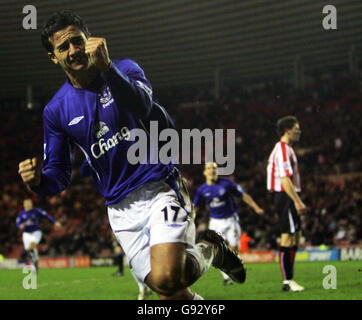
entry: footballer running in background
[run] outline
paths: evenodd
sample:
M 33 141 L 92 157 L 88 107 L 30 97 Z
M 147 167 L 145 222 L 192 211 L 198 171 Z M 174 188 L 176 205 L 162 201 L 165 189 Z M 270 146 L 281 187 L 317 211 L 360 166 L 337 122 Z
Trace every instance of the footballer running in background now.
M 209 223 L 208 228 L 217 232 L 227 241 L 231 250 L 237 253 L 239 249 L 238 247 L 241 234 L 241 229 L 236 205 L 234 199 L 235 198 L 241 197 L 243 201 L 253 209 L 256 213 L 260 215 L 264 213 L 263 209 L 259 207 L 249 194 L 244 191 L 242 187 L 228 178 L 218 176 L 218 165 L 212 161 L 205 164 L 203 174 L 207 181 L 199 187 L 196 192 L 193 202 L 197 213 L 200 209 L 204 209 L 208 204 L 209 210 Z M 233 283 L 228 275 L 221 271 L 224 279 L 224 285 L 229 285 Z
M 40 242 L 42 238 L 42 232 L 40 228 L 40 218 L 45 218 L 49 220 L 57 228 L 61 228 L 61 224 L 58 222 L 44 211 L 38 208 L 34 207 L 32 199 L 28 198 L 23 200 L 23 205 L 24 209 L 20 211 L 16 220 L 16 224 L 19 230 L 23 231 L 22 236 L 25 252 L 26 250 L 27 256 L 28 256 L 36 271 L 38 271 L 38 262 L 39 260 L 37 246 Z

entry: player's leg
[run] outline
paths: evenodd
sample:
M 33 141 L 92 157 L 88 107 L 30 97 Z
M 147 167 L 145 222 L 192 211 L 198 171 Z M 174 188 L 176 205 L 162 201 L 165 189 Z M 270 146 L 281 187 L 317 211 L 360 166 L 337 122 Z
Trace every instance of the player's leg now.
M 32 263 L 35 268 L 36 271 L 38 271 L 38 263 L 39 259 L 38 255 L 37 244 L 36 242 L 31 242 L 29 246 L 29 250 L 28 250 L 30 258 L 30 259 Z
M 39 230 L 32 232 L 32 241 L 30 245 L 31 253 L 30 252 L 31 256 L 32 262 L 37 272 L 38 272 L 38 268 L 39 256 L 37 247 L 41 240 L 42 236 L 42 232 Z
M 147 300 L 148 297 L 152 294 L 152 290 L 142 281 L 136 276 L 132 270 L 133 269 L 130 269 L 131 273 L 135 280 L 139 289 L 139 291 L 137 299 L 140 300 Z
M 22 237 L 24 247 L 25 253 L 26 251 L 26 256 L 25 261 L 26 259 L 26 263 L 28 266 L 30 262 L 29 261 L 30 259 L 29 248 L 31 241 L 30 237 L 30 233 L 26 232 L 23 232 Z
M 282 233 L 281 236 L 279 254 L 279 260 L 283 281 L 283 291 L 289 291 L 289 285 L 291 279 L 292 281 L 292 266 L 291 262 L 292 252 L 292 248 L 294 235 L 287 233 Z
M 38 259 L 39 261 L 37 246 L 41 239 L 42 234 L 41 231 L 36 231 L 34 232 L 23 232 L 23 238 L 24 248 L 26 251 L 31 264 L 33 265 L 36 271 L 38 271 Z
M 230 227 L 227 232 L 225 238 L 229 245 L 229 248 L 238 255 L 239 251 L 239 242 L 241 234 L 241 229 L 238 214 L 236 213 L 235 212 L 234 216 L 229 218 L 230 220 Z M 224 283 L 224 285 L 229 285 L 233 283 L 230 278 L 229 276 Z
M 282 277 L 283 282 L 282 291 L 290 291 L 290 282 L 292 279 L 292 250 L 294 238 L 294 234 L 296 231 L 291 210 L 292 201 L 286 193 L 282 192 L 275 195 L 275 205 L 279 218 L 279 225 L 281 233 L 279 253 L 279 261 Z
M 237 257 L 238 253 L 238 244 L 241 233 L 240 223 L 239 222 L 238 216 L 236 213 L 232 216 L 227 218 L 221 219 L 216 219 L 210 218 L 210 229 L 213 230 L 223 237 L 228 245 L 232 252 L 234 252 Z M 233 284 L 231 277 L 227 273 L 220 270 L 224 280 L 223 283 L 225 286 Z
M 210 267 L 213 256 L 213 252 L 210 252 L 207 266 L 201 272 L 200 261 L 186 252 L 186 247 L 184 243 L 161 243 L 151 247 L 151 270 L 146 278 L 146 282 L 152 289 L 158 293 L 161 299 L 178 299 L 191 300 L 193 297 L 193 293 L 187 288 L 193 283 Z
M 222 219 L 210 218 L 209 223 L 209 230 L 213 230 L 219 234 L 227 241 L 228 239 L 227 235 L 230 228 L 229 227 L 227 219 Z M 224 272 L 220 270 L 220 272 L 223 278 L 223 282 L 224 286 L 231 285 L 233 282 L 229 276 Z
M 114 261 L 118 268 L 118 270 L 111 275 L 116 276 L 123 276 L 124 274 L 124 254 L 120 247 L 119 246 L 115 248 L 115 254 Z
M 301 231 L 297 231 L 293 236 L 292 246 L 291 249 L 292 249 L 291 254 L 292 272 L 292 279 L 294 275 L 294 265 L 296 253 L 298 249 L 300 241 L 301 235 Z
M 191 299 L 196 298 L 187 287 L 192 284 L 203 274 L 207 271 L 211 264 L 227 272 L 231 272 L 236 281 L 241 282 L 245 281 L 245 274 L 242 263 L 227 247 L 223 239 L 210 230 L 202 235 L 199 243 L 195 244 L 195 227 L 192 216 L 181 206 L 176 192 L 165 183 L 159 182 L 148 184 L 137 190 L 118 204 L 107 207 L 111 226 L 129 261 L 131 267 L 137 277 L 145 281 L 147 285 L 159 294 L 160 298 L 175 299 Z
M 150 183 L 135 191 L 118 204 L 108 207 L 109 221 L 114 232 L 125 253 L 131 267 L 136 277 L 144 281 L 162 297 L 173 298 L 192 299 L 193 295 L 187 288 L 187 283 L 192 283 L 209 267 L 199 262 L 208 250 L 203 250 L 204 244 L 195 245 L 195 229 L 193 221 L 188 213 L 180 206 L 176 193 L 165 183 Z M 209 258 L 211 265 L 212 254 Z M 208 246 L 214 248 L 213 243 Z M 119 219 L 120 215 L 124 219 Z
M 294 276 L 294 264 L 296 252 L 297 252 L 301 236 L 301 231 L 297 231 L 293 236 L 292 242 L 291 253 L 291 280 L 289 284 L 290 287 L 292 291 L 303 291 L 304 289 L 304 287 L 300 286 L 297 282 L 293 280 Z
M 290 224 L 292 225 L 292 231 L 294 231 L 292 237 L 292 241 L 290 253 L 290 260 L 291 276 L 291 280 L 289 284 L 292 291 L 300 291 L 304 290 L 304 287 L 303 287 L 298 284 L 293 280 L 294 274 L 294 264 L 296 252 L 298 249 L 299 244 L 301 236 L 301 220 L 299 215 L 298 214 L 293 202 L 292 203 L 291 201 L 289 206 L 290 210 L 288 211 L 289 215 Z
M 294 264 L 296 249 L 297 248 L 296 244 L 299 243 L 300 232 L 296 232 L 292 233 L 282 233 L 281 238 L 280 246 L 279 257 L 280 266 L 283 278 L 283 284 L 282 291 L 301 291 L 305 289 L 300 286 L 293 280 L 294 270 Z M 289 221 L 292 223 L 292 220 Z

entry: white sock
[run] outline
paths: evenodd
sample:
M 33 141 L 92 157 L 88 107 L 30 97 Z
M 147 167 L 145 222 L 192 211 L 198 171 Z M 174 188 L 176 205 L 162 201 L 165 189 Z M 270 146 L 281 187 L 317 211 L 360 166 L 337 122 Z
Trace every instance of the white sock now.
M 289 284 L 290 282 L 290 280 L 283 280 L 283 284 Z
M 195 293 L 193 299 L 191 300 L 204 300 L 204 298 L 199 295 Z
M 220 271 L 224 279 L 225 280 L 227 280 L 231 278 L 225 273 L 221 271 Z
M 193 256 L 194 256 L 199 266 L 199 277 L 200 277 L 209 269 L 214 258 L 214 250 L 213 246 L 208 244 L 204 242 L 198 242 L 193 248 L 189 248 L 185 251 Z

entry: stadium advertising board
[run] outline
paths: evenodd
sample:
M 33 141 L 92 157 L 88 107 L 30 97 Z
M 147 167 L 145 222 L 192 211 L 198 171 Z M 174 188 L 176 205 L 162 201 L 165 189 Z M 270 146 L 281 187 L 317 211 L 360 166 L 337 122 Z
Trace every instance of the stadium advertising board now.
M 23 263 L 19 263 L 17 259 L 3 259 L 5 260 L 0 261 L 0 269 L 20 269 L 24 267 L 26 265 Z
M 309 254 L 309 261 L 334 261 L 339 260 L 339 250 L 308 250 Z
M 60 257 L 54 258 L 44 257 L 40 258 L 39 263 L 39 267 L 42 268 L 68 268 L 77 267 L 75 268 L 82 267 L 89 267 L 91 266 L 91 262 L 90 257 L 86 256 L 82 256 L 84 257 Z
M 299 262 L 306 261 L 333 261 L 340 260 L 340 249 L 326 250 L 314 249 L 316 250 L 303 250 L 297 251 L 295 260 Z M 279 260 L 278 256 L 279 252 L 280 251 L 275 251 L 275 261 L 278 262 Z
M 241 258 L 247 263 L 257 263 L 274 262 L 275 260 L 275 251 L 271 250 L 268 250 L 264 251 L 252 251 L 240 254 Z
M 68 268 L 71 266 L 70 259 L 71 258 L 65 257 L 51 258 L 43 257 L 39 259 L 39 268 Z
M 114 262 L 112 258 L 99 258 L 97 259 L 91 259 L 91 266 L 113 266 L 114 264 Z
M 309 252 L 307 251 L 297 251 L 295 258 L 296 261 L 308 261 L 309 259 Z M 278 259 L 278 257 L 275 258 Z
M 72 258 L 73 266 L 76 267 L 90 267 L 91 265 L 91 260 L 89 256 L 85 256 L 83 257 L 78 257 Z
M 362 260 L 362 249 L 360 248 L 344 248 L 340 250 L 340 259 L 341 261 L 352 260 Z

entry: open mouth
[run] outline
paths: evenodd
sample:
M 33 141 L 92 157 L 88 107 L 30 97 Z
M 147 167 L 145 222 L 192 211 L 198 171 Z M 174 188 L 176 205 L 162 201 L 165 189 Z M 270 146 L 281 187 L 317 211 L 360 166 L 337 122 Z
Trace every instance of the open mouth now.
M 79 56 L 74 59 L 70 61 L 70 64 L 84 64 L 85 62 L 85 57 L 83 56 Z

